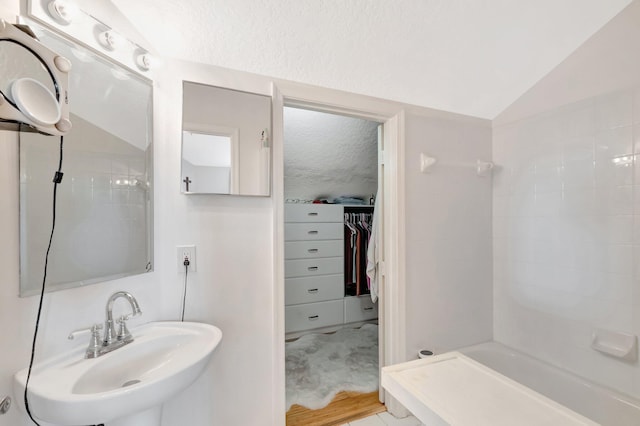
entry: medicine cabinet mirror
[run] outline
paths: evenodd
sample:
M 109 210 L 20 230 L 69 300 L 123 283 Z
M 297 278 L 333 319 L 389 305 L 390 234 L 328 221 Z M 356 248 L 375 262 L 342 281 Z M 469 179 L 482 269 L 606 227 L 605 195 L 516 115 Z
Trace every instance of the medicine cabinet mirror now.
M 56 227 L 49 258 L 46 290 L 50 291 L 96 283 L 150 271 L 153 265 L 152 92 L 151 82 L 95 54 L 89 50 L 30 22 L 29 26 L 33 28 L 42 43 L 73 62 L 69 77 L 70 118 L 73 128 L 64 136 L 62 169 L 64 177 L 57 191 Z M 20 132 L 20 296 L 37 294 L 41 289 L 45 255 L 52 223 L 53 175 L 58 166 L 60 137 Z
M 268 196 L 270 192 L 271 151 L 270 146 L 271 120 L 271 98 L 267 96 L 189 82 L 183 82 L 183 118 L 181 192 L 188 194 L 221 194 L 255 196 Z

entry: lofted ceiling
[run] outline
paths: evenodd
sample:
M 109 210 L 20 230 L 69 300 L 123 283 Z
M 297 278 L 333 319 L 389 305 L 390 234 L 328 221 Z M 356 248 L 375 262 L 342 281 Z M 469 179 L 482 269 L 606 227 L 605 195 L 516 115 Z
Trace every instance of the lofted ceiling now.
M 494 118 L 629 4 L 632 0 L 135 0 L 111 0 L 154 48 L 164 56 L 205 63 L 295 81 L 490 119 Z

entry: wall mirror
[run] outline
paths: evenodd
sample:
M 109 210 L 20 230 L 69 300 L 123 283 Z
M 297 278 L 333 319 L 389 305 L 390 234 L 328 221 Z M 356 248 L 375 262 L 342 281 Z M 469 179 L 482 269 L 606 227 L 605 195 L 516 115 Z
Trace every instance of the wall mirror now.
M 270 147 L 271 119 L 271 98 L 267 96 L 189 82 L 183 82 L 183 119 L 181 192 L 188 194 L 221 194 L 255 196 L 270 196 L 270 187 L 271 151 Z
M 64 136 L 63 180 L 58 189 L 56 229 L 50 254 L 46 287 L 48 291 L 96 283 L 150 271 L 153 265 L 152 128 L 152 84 L 133 73 L 45 29 L 30 23 L 42 43 L 72 61 L 69 85 L 71 130 Z M 45 254 L 51 227 L 52 177 L 57 168 L 59 152 L 59 137 L 20 132 L 20 296 L 36 294 L 41 288 Z

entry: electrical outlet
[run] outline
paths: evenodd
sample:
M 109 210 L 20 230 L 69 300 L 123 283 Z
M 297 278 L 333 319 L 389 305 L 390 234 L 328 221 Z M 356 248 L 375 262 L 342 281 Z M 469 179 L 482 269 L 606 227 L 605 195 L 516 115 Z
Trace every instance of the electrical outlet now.
M 187 259 L 189 260 L 188 272 L 196 272 L 196 245 L 186 245 L 184 246 L 177 246 L 177 255 L 178 273 L 184 273 L 185 269 L 184 261 Z

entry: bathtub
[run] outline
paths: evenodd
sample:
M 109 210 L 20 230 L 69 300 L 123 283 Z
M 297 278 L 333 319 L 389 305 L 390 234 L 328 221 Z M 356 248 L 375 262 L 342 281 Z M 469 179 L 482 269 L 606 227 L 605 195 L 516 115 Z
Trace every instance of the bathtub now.
M 640 426 L 640 401 L 602 387 L 580 377 L 525 355 L 496 342 L 489 342 L 460 349 L 459 352 L 551 399 L 580 414 L 604 426 Z

